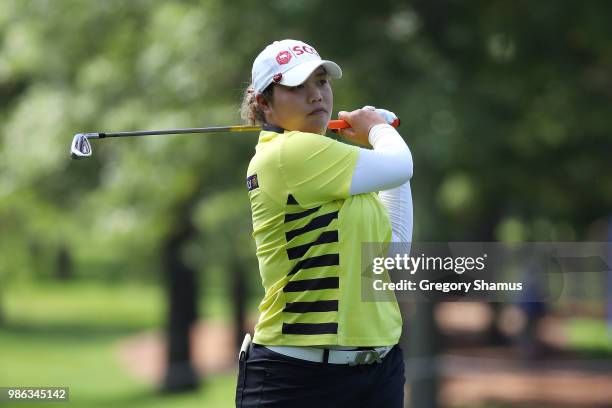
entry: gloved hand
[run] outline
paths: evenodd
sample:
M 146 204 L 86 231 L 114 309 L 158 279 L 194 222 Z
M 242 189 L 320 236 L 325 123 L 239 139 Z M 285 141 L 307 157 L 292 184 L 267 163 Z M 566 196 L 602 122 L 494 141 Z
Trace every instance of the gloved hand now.
M 379 108 L 378 109 L 372 106 L 367 105 L 362 108 L 362 109 L 367 110 L 372 110 L 376 112 L 382 116 L 388 124 L 393 125 L 396 127 L 399 126 L 399 118 L 392 112 L 388 110 Z M 396 123 L 396 125 L 393 124 Z
M 343 137 L 354 143 L 371 148 L 368 138 L 370 129 L 375 125 L 388 123 L 394 125 L 393 122 L 395 120 L 399 121 L 393 113 L 387 110 L 382 109 L 378 110 L 372 106 L 367 106 L 361 109 L 357 109 L 351 112 L 341 111 L 338 114 L 338 118 L 345 121 L 351 127 L 345 128 L 340 128 L 337 132 Z

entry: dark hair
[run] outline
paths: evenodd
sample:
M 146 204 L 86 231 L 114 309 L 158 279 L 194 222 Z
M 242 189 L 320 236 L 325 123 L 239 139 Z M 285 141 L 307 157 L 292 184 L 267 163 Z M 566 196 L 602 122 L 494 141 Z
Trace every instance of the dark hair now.
M 247 125 L 262 125 L 267 122 L 262 107 L 257 103 L 256 94 L 251 83 L 246 89 L 245 89 L 240 109 L 240 115 Z M 273 103 L 273 93 L 274 83 L 271 83 L 260 95 L 269 103 Z

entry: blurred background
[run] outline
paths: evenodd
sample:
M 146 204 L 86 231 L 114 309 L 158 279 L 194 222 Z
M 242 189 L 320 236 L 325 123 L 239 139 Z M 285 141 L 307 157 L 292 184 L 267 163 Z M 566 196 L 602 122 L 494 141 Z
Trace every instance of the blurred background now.
M 416 241 L 610 241 L 612 237 L 612 31 L 610 2 L 420 0 L 416 1 L 248 1 L 244 0 L 150 1 L 2 0 L 0 12 L 0 386 L 69 386 L 71 406 L 233 407 L 237 348 L 245 331 L 252 331 L 262 290 L 255 256 L 245 175 L 257 138 L 256 133 L 170 136 L 93 141 L 94 155 L 85 161 L 71 161 L 67 152 L 74 133 L 240 124 L 238 109 L 254 57 L 271 41 L 287 38 L 301 39 L 343 67 L 344 77 L 333 84 L 336 111 L 357 109 L 367 104 L 392 110 L 402 119 L 401 133 L 412 150 L 416 170 L 412 180 Z M 561 301 L 546 303 L 451 303 L 402 305 L 406 327 L 401 341 L 406 353 L 406 407 L 612 407 L 612 274 L 582 278 Z

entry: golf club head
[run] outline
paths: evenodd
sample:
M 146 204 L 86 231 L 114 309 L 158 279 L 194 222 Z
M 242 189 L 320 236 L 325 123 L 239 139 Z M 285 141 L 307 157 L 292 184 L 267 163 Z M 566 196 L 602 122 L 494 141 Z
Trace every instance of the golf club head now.
M 70 152 L 71 158 L 76 160 L 85 158 L 90 157 L 92 153 L 92 149 L 90 143 L 88 139 L 88 134 L 81 134 L 79 133 L 74 136 L 71 146 Z

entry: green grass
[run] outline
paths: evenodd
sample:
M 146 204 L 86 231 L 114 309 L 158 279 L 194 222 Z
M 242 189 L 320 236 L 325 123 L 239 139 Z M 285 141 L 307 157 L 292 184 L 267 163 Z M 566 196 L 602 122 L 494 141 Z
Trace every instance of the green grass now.
M 198 391 L 177 395 L 161 395 L 154 386 L 139 381 L 128 374 L 117 359 L 117 342 L 140 331 L 158 329 L 164 325 L 165 311 L 165 300 L 162 288 L 153 285 L 82 283 L 77 282 L 65 284 L 54 283 L 12 286 L 1 291 L 2 310 L 6 320 L 0 327 L 0 386 L 70 386 L 70 407 L 171 407 L 175 408 L 234 407 L 235 372 L 206 377 Z M 590 353 L 612 355 L 612 344 L 604 321 L 591 319 L 571 319 L 568 324 L 572 348 Z M 204 293 L 200 316 L 217 319 L 227 318 L 227 300 L 220 291 Z M 499 408 L 509 406 L 501 404 L 483 404 L 479 408 Z M 20 407 L 41 407 L 40 403 L 19 403 Z M 0 407 L 9 405 L 0 403 Z
M 0 330 L 0 386 L 70 386 L 70 405 L 77 407 L 111 406 L 116 407 L 158 406 L 187 407 L 233 407 L 235 372 L 207 377 L 198 391 L 179 395 L 160 395 L 154 386 L 140 382 L 129 375 L 119 363 L 117 356 L 117 342 L 132 334 L 142 331 L 163 327 L 164 307 L 165 302 L 160 288 L 135 285 L 112 285 L 72 283 L 12 287 L 3 291 L 2 304 L 5 320 Z M 40 403 L 19 403 L 20 407 L 40 406 Z
M 573 318 L 568 321 L 568 331 L 569 341 L 572 349 L 585 354 L 596 356 L 603 356 L 612 357 L 612 333 L 608 328 L 607 323 L 604 319 L 582 318 Z

